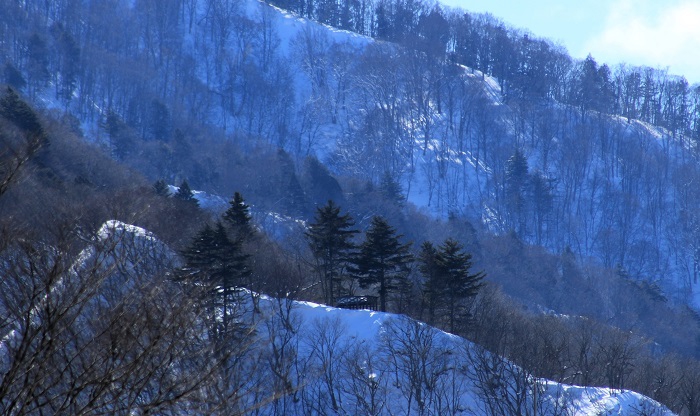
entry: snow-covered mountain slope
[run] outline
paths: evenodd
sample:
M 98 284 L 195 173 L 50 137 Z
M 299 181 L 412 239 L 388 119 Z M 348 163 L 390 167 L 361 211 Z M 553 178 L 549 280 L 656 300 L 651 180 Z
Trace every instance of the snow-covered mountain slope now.
M 354 414 L 391 415 L 426 414 L 526 414 L 536 408 L 537 414 L 593 415 L 673 414 L 656 402 L 630 391 L 570 386 L 536 378 L 506 360 L 485 351 L 466 340 L 401 315 L 360 310 L 345 310 L 308 302 L 267 297 L 241 290 L 235 316 L 242 330 L 230 345 L 236 371 L 223 371 L 216 377 L 232 377 L 214 384 L 236 387 L 235 401 L 241 409 L 255 409 L 261 414 L 309 415 L 316 414 Z M 70 351 L 68 364 L 103 354 L 120 374 L 128 369 L 131 374 L 141 365 L 154 365 L 144 373 L 155 390 L 173 388 L 205 375 L 181 371 L 195 365 L 194 356 L 214 344 L 206 330 L 204 315 L 195 314 L 192 321 L 173 321 L 185 298 L 173 299 L 166 287 L 171 286 L 172 254 L 155 236 L 142 228 L 116 221 L 108 221 L 65 273 L 60 274 L 34 306 L 27 310 L 28 321 L 16 316 L 15 327 L 0 340 L 2 375 L 34 364 L 18 359 L 14 352 L 30 347 L 60 363 L 61 352 Z M 72 377 L 81 376 L 81 388 L 93 392 L 94 364 L 65 373 L 60 367 L 44 369 L 46 380 L 56 376 L 55 394 L 73 389 Z M 124 405 L 136 409 L 140 403 L 153 399 L 152 390 L 130 390 L 142 382 L 136 378 L 123 384 L 124 393 L 137 394 L 140 399 Z M 198 404 L 188 402 L 186 397 L 202 397 L 192 391 L 175 401 L 183 409 L 197 410 Z M 141 344 L 128 347 L 113 338 L 125 330 L 125 342 L 136 332 Z M 156 325 L 140 326 L 155 314 L 164 320 Z M 53 334 L 51 322 L 59 322 L 63 331 Z M 198 371 L 211 372 L 205 359 Z M 131 357 L 129 347 L 143 352 Z M 107 402 L 105 409 L 116 409 L 114 402 Z M 208 399 L 216 409 L 216 398 Z M 182 330 L 190 338 L 182 340 Z M 180 346 L 170 350 L 173 341 Z M 223 354 L 215 348 L 209 353 Z M 38 342 L 49 337 L 52 342 Z M 105 352 L 103 344 L 112 348 Z
M 124 296 L 143 283 L 143 279 L 149 276 L 162 275 L 173 266 L 176 255 L 151 233 L 142 228 L 114 220 L 105 223 L 95 234 L 88 239 L 89 243 L 76 257 L 70 265 L 62 264 L 65 255 L 54 247 L 43 247 L 47 252 L 45 261 L 53 269 L 25 277 L 15 276 L 12 261 L 8 261 L 4 270 L 8 275 L 8 281 L 14 279 L 22 280 L 21 284 L 42 286 L 35 298 L 24 300 L 26 310 L 11 311 L 18 315 L 27 314 L 27 321 L 15 320 L 19 327 L 11 323 L 4 328 L 6 331 L 0 339 L 0 353 L 7 353 L 7 344 L 11 345 L 21 337 L 21 324 L 40 327 L 45 324 L 43 313 L 45 309 L 66 307 L 66 309 L 77 308 L 81 297 L 100 296 L 98 292 L 109 292 L 111 297 L 118 297 L 117 292 Z M 24 259 L 30 264 L 32 259 Z
M 377 183 L 386 171 L 399 180 L 408 200 L 437 216 L 458 215 L 479 219 L 494 233 L 515 232 L 521 240 L 561 252 L 568 248 L 580 258 L 594 258 L 608 268 L 618 268 L 623 275 L 658 286 L 669 299 L 700 308 L 700 290 L 697 285 L 698 260 L 695 251 L 699 222 L 691 207 L 699 201 L 695 192 L 686 192 L 700 176 L 688 139 L 642 121 L 588 111 L 548 100 L 536 103 L 506 101 L 498 80 L 464 66 L 429 61 L 424 54 L 330 30 L 313 22 L 299 20 L 294 23 L 305 27 L 297 33 L 313 33 L 314 44 L 297 42 L 289 51 L 306 58 L 294 60 L 297 103 L 310 126 L 297 125 L 304 149 L 327 163 L 337 173 L 359 177 Z M 520 178 L 511 177 L 510 164 L 516 151 L 522 152 L 526 164 Z
M 197 315 L 190 312 L 190 304 L 173 283 L 173 253 L 153 235 L 142 228 L 117 221 L 109 221 L 93 234 L 72 236 L 75 246 L 84 246 L 83 250 L 75 252 L 63 246 L 55 247 L 26 239 L 3 248 L 0 270 L 3 276 L 0 300 L 3 333 L 0 339 L 0 409 L 6 414 L 140 414 L 140 408 L 176 409 L 183 398 L 206 376 L 211 356 L 203 352 L 208 346 L 198 344 L 198 333 L 203 330 Z M 193 357 L 207 355 L 207 361 L 200 367 Z M 194 414 L 179 407 L 178 414 Z
M 567 247 L 582 258 L 596 257 L 607 267 L 622 267 L 632 278 L 653 281 L 674 299 L 689 302 L 693 287 L 690 283 L 691 256 L 677 252 L 686 250 L 690 231 L 678 229 L 684 204 L 674 197 L 681 184 L 671 184 L 672 170 L 665 177 L 663 186 L 652 173 L 681 166 L 685 144 L 673 140 L 667 132 L 643 122 L 579 110 L 550 101 L 532 105 L 505 101 L 499 81 L 465 66 L 430 61 L 425 55 L 295 17 L 279 9 L 252 0 L 246 3 L 247 18 L 263 23 L 267 18 L 278 43 L 278 53 L 291 63 L 297 115 L 288 126 L 298 135 L 298 142 L 287 146 L 293 153 L 314 154 L 339 174 L 351 175 L 378 183 L 387 171 L 400 182 L 408 200 L 438 216 L 457 215 L 481 219 L 495 234 L 515 230 L 521 239 L 560 252 Z M 524 154 L 527 165 L 516 205 L 509 187 L 508 162 L 518 148 Z M 237 39 L 234 35 L 229 45 L 233 51 Z M 533 189 L 535 179 L 541 187 Z
M 299 404 L 293 405 L 288 414 L 311 414 L 304 404 L 307 395 L 320 395 L 328 406 L 332 395 L 338 414 L 370 414 L 368 404 L 374 402 L 376 414 L 473 414 L 530 414 L 535 406 L 538 414 L 593 415 L 674 414 L 657 403 L 632 391 L 562 385 L 548 380 L 534 378 L 506 360 L 493 356 L 466 340 L 438 330 L 403 316 L 365 310 L 344 310 L 307 302 L 295 302 L 263 297 L 260 302 L 263 318 L 258 324 L 262 338 L 278 344 L 283 336 L 272 337 L 266 330 L 272 321 L 285 322 L 292 332 L 284 344 L 292 347 L 295 361 L 290 377 L 298 388 Z M 536 398 L 533 404 L 533 390 Z

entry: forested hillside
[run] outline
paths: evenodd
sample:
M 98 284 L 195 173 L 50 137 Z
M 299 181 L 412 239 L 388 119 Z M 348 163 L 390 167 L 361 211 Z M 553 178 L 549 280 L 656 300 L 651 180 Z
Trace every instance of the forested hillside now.
M 653 68 L 609 67 L 590 58 L 576 62 L 563 48 L 485 15 L 474 15 L 417 1 L 263 3 L 251 0 L 0 1 L 0 63 L 2 80 L 0 174 L 0 255 L 17 260 L 3 264 L 20 282 L 29 272 L 21 264 L 61 265 L 51 284 L 35 283 L 34 302 L 51 293 L 53 285 L 109 219 L 145 228 L 173 250 L 155 272 L 165 288 L 152 296 L 181 295 L 183 281 L 223 277 L 223 317 L 241 287 L 272 295 L 333 303 L 344 295 L 376 294 L 381 309 L 405 314 L 464 336 L 536 374 L 557 381 L 637 390 L 679 412 L 697 407 L 698 301 L 695 295 L 700 256 L 700 219 L 696 218 L 700 105 L 700 90 L 679 77 Z M 324 257 L 312 237 L 324 213 L 347 214 L 340 257 Z M 455 274 L 478 276 L 472 289 L 431 286 L 431 277 L 445 277 L 449 258 L 458 262 Z M 225 204 L 203 204 L 205 192 L 218 202 L 231 198 L 230 209 L 250 207 L 244 235 Z M 273 403 L 297 397 L 281 377 Z M 377 246 L 394 246 L 392 261 L 376 265 Z M 35 303 L 28 303 L 16 311 L 31 324 Z M 196 302 L 181 316 L 198 324 Z M 36 255 L 37 247 L 59 247 L 47 259 Z M 143 357 L 158 362 L 159 343 Z M 58 350 L 40 343 L 39 353 L 49 356 Z M 108 275 L 96 265 L 91 275 L 102 280 Z M 119 264 L 120 273 L 130 275 L 129 260 Z M 155 395 L 154 408 L 172 399 Z M 236 255 L 223 256 L 221 246 Z
M 260 234 L 252 224 L 245 202 L 238 193 L 214 230 L 207 224 L 207 216 L 183 185 L 172 198 L 162 186 L 144 186 L 142 178 L 111 161 L 50 118 L 42 117 L 10 90 L 0 97 L 0 134 L 4 148 L 0 160 L 0 289 L 0 412 L 4 414 L 85 413 L 131 414 L 135 412 L 209 414 L 235 409 L 239 414 L 319 414 L 348 412 L 374 415 L 436 412 L 443 414 L 503 414 L 538 409 L 538 414 L 569 414 L 651 412 L 661 415 L 671 412 L 648 398 L 617 388 L 628 383 L 613 376 L 614 389 L 573 387 L 533 376 L 529 371 L 476 345 L 407 317 L 366 311 L 345 311 L 291 299 L 312 293 L 302 288 L 313 282 L 313 271 Z M 484 293 L 472 307 L 475 324 L 469 324 L 471 335 L 501 353 L 512 343 L 493 343 L 493 318 L 518 328 L 529 322 L 502 318 L 515 312 L 498 293 Z M 588 344 L 591 356 L 603 354 L 608 343 L 624 340 L 621 332 L 582 321 L 594 336 L 610 337 Z M 123 218 L 149 226 L 177 247 L 184 238 L 198 251 L 183 250 L 181 257 L 151 231 L 108 218 Z M 437 248 L 439 263 L 460 264 L 459 246 L 453 239 Z M 203 256 L 220 255 L 220 249 L 203 244 L 210 234 L 240 255 L 202 263 Z M 243 289 L 241 285 L 260 287 L 281 297 L 273 299 Z M 693 380 L 685 377 L 676 390 L 693 396 Z M 604 374 L 593 368 L 585 372 L 589 383 L 596 383 Z M 518 334 L 504 326 L 500 341 Z M 229 286 L 216 283 L 222 277 L 236 282 Z M 687 361 L 688 377 L 696 367 L 693 361 Z M 443 313 L 445 305 L 433 305 L 432 311 Z M 220 271 L 231 266 L 234 270 L 225 277 Z M 496 375 L 502 381 L 496 386 L 489 380 Z M 571 371 L 562 367 L 558 380 Z M 437 316 L 426 316 L 431 322 L 442 322 Z M 646 355 L 624 357 L 635 362 Z M 647 378 L 640 372 L 634 379 L 640 382 Z M 683 408 L 687 401 L 677 400 L 673 404 Z
M 195 187 L 224 195 L 246 189 L 252 201 L 275 200 L 273 209 L 301 216 L 312 214 L 312 205 L 325 202 L 322 194 L 305 193 L 299 184 L 305 157 L 317 158 L 336 176 L 377 185 L 387 176 L 399 183 L 403 197 L 442 216 L 451 215 L 485 223 L 492 232 L 514 231 L 520 239 L 560 253 L 568 249 L 581 259 L 591 257 L 629 277 L 657 285 L 674 301 L 691 302 L 698 269 L 695 179 L 697 175 L 698 91 L 681 78 L 653 68 L 609 67 L 590 58 L 577 63 L 560 46 L 512 28 L 488 15 L 472 15 L 422 2 L 287 3 L 278 5 L 307 18 L 395 43 L 374 41 L 305 22 L 256 2 L 155 0 L 130 2 L 6 2 L 1 29 L 5 81 L 39 103 L 58 112 L 92 141 L 154 180 L 161 178 L 177 185 L 184 177 Z M 249 169 L 249 163 L 266 163 L 272 156 L 276 179 L 268 182 Z M 255 195 L 262 181 L 276 197 Z M 252 154 L 260 160 L 245 162 Z

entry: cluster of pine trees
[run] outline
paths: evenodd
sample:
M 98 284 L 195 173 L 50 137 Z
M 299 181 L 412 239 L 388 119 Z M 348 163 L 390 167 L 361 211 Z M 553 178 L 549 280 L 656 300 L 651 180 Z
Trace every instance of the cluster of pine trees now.
M 485 274 L 471 272 L 472 257 L 457 240 L 450 238 L 436 248 L 431 242 L 423 243 L 419 255 L 412 254 L 412 243 L 402 242 L 403 236 L 381 216 L 373 216 L 362 242 L 357 242 L 355 236 L 360 233 L 349 213 L 341 214 L 341 208 L 330 199 L 326 205 L 317 208 L 316 216 L 305 234 L 312 258 L 311 270 L 316 274 L 320 294 L 326 304 L 335 305 L 340 297 L 374 293 L 378 294 L 380 311 L 387 311 L 393 302 L 394 310 L 405 309 L 404 305 L 415 299 L 413 291 L 418 290 L 428 312 L 424 319 L 435 324 L 440 316 L 447 316 L 449 330 L 455 331 L 458 322 L 467 317 L 469 302 L 478 292 Z M 178 278 L 182 281 L 209 288 L 208 301 L 223 311 L 222 324 L 225 331 L 228 327 L 229 313 L 238 299 L 237 294 L 241 289 L 255 287 L 255 282 L 251 281 L 251 255 L 249 242 L 258 234 L 251 222 L 250 208 L 237 191 L 229 203 L 229 207 L 213 225 L 205 224 L 182 252 L 185 264 Z M 422 280 L 418 284 L 411 278 L 416 265 Z
M 357 286 L 362 289 L 373 288 L 378 295 L 381 310 L 386 312 L 388 303 L 392 299 L 397 305 L 397 309 L 401 309 L 401 304 L 409 301 L 414 286 L 408 276 L 416 263 L 423 277 L 419 289 L 429 312 L 426 319 L 432 323 L 438 315 L 438 310 L 447 314 L 450 330 L 455 331 L 456 320 L 463 318 L 467 301 L 476 295 L 484 276 L 484 272 L 472 273 L 471 255 L 465 252 L 463 246 L 454 239 L 448 239 L 437 248 L 430 242 L 423 243 L 419 256 L 412 254 L 411 243 L 402 242 L 403 236 L 381 216 L 373 216 L 363 241 L 356 243 L 354 237 L 359 231 L 353 228 L 354 222 L 349 213 L 341 214 L 341 209 L 331 200 L 326 205 L 318 208 L 314 222 L 310 224 L 306 235 L 315 261 L 314 269 L 319 277 L 325 301 L 332 305 L 339 297 L 356 294 Z
M 226 334 L 237 327 L 231 323 L 236 317 L 242 289 L 251 287 L 251 274 L 250 255 L 245 248 L 246 244 L 257 235 L 252 224 L 248 206 L 243 199 L 240 193 L 236 192 L 229 203 L 229 207 L 217 221 L 213 227 L 208 223 L 195 235 L 189 245 L 181 252 L 185 264 L 181 269 L 177 279 L 187 285 L 194 285 L 205 289 L 202 301 L 208 313 L 214 334 Z M 184 194 L 190 193 L 188 200 L 196 202 L 191 195 L 191 190 L 181 185 L 175 197 L 182 199 Z M 185 180 L 182 185 L 188 185 Z

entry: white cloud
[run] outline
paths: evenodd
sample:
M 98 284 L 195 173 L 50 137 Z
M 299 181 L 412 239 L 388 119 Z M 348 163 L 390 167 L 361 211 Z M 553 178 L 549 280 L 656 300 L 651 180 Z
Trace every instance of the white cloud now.
M 634 65 L 643 65 L 662 68 L 668 67 L 671 74 L 684 75 L 691 82 L 700 82 L 700 2 L 685 0 L 670 2 L 620 0 L 610 8 L 603 31 L 589 40 L 585 46 L 585 53 L 590 52 L 598 61 L 611 63 L 624 62 Z

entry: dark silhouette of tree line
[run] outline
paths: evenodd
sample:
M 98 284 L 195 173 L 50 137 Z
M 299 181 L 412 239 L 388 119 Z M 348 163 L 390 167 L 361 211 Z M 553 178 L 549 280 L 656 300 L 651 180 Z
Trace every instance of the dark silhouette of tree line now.
M 353 237 L 358 233 L 349 214 L 340 215 L 340 208 L 332 201 L 318 208 L 314 222 L 310 223 L 306 235 L 315 261 L 314 266 L 327 303 L 332 304 L 341 296 L 355 295 L 358 289 L 370 289 L 375 290 L 379 298 L 380 310 L 386 311 L 390 300 L 401 303 L 401 297 L 410 297 L 412 283 L 408 278 L 414 263 L 418 263 L 423 279 L 419 289 L 429 305 L 428 322 L 434 322 L 438 308 L 448 316 L 450 330 L 454 331 L 456 320 L 466 317 L 464 303 L 476 295 L 485 274 L 471 272 L 471 255 L 465 252 L 463 246 L 454 239 L 449 239 L 436 249 L 429 242 L 425 242 L 418 257 L 412 253 L 411 244 L 402 242 L 402 236 L 381 216 L 373 216 L 362 242 L 356 244 Z

